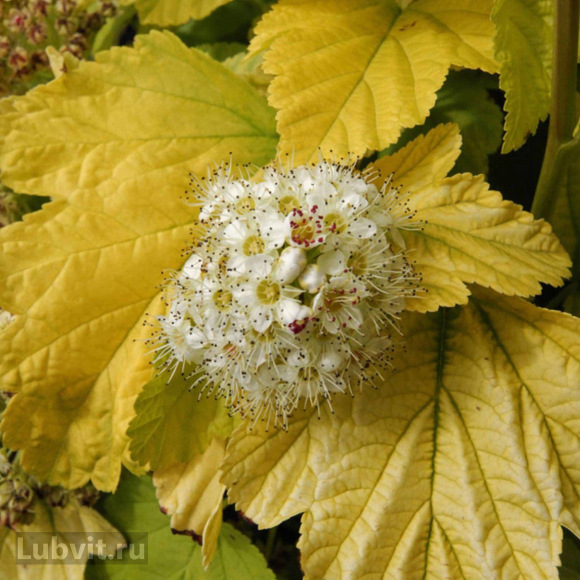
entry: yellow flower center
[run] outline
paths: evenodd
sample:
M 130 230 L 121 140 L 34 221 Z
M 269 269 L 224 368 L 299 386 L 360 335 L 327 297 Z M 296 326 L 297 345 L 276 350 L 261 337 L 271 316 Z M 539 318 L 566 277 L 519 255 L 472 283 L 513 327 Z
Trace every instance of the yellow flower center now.
M 357 276 L 362 276 L 366 274 L 368 270 L 368 261 L 366 257 L 362 254 L 358 254 L 350 258 L 348 262 L 348 267 L 352 269 L 353 274 Z
M 264 304 L 270 305 L 274 304 L 280 299 L 281 289 L 279 284 L 275 282 L 271 282 L 267 280 L 261 280 L 258 285 L 256 292 L 258 299 Z
M 243 251 L 246 256 L 256 255 L 262 253 L 265 248 L 265 244 L 262 238 L 256 235 L 252 235 L 247 238 L 244 242 L 243 247 Z
M 249 212 L 255 208 L 255 204 L 254 200 L 250 197 L 247 196 L 240 199 L 236 204 L 236 209 L 239 214 L 243 215 Z
M 346 230 L 347 226 L 347 222 L 340 214 L 334 213 L 328 213 L 324 218 L 324 223 L 332 233 L 338 234 L 342 233 Z
M 218 310 L 223 311 L 228 310 L 233 298 L 232 292 L 222 289 L 216 290 L 213 295 L 213 300 L 214 304 Z
M 279 201 L 279 210 L 283 215 L 287 215 L 295 209 L 298 209 L 300 204 L 297 198 L 291 195 L 283 196 Z

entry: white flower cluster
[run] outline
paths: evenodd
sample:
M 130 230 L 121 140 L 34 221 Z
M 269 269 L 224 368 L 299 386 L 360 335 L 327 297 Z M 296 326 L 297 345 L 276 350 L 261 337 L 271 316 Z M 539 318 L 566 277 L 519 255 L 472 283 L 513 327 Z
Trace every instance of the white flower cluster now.
M 188 362 L 195 364 L 191 383 L 225 398 L 232 411 L 283 426 L 301 399 L 316 405 L 334 393 L 352 392 L 352 387 L 363 381 L 373 382 L 388 362 L 397 315 L 405 308 L 405 299 L 417 291 L 417 279 L 405 255 L 400 230 L 417 227 L 398 190 L 385 186 L 380 192 L 367 175 L 356 172 L 354 167 L 324 161 L 287 170 L 276 165 L 264 169 L 259 180 L 234 176 L 230 167 L 221 167 L 201 180 L 192 180 L 194 204 L 199 206 L 203 234 L 189 251 L 184 268 L 172 276 L 166 286 L 167 314 L 158 318 L 160 330 L 157 358 L 174 371 L 186 372 Z

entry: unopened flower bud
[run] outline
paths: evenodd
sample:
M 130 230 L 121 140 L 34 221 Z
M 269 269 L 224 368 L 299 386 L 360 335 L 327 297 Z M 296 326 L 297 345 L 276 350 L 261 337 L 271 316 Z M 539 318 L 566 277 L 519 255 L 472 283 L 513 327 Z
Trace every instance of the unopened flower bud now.
M 317 362 L 319 368 L 329 372 L 335 372 L 342 369 L 345 365 L 346 361 L 345 357 L 335 350 L 327 350 L 324 354 L 320 356 Z
M 306 253 L 302 248 L 288 247 L 282 251 L 277 263 L 277 279 L 283 283 L 293 283 L 307 265 L 307 260 Z
M 314 293 L 318 292 L 326 280 L 326 276 L 318 266 L 314 264 L 308 264 L 298 279 L 301 287 L 310 293 Z

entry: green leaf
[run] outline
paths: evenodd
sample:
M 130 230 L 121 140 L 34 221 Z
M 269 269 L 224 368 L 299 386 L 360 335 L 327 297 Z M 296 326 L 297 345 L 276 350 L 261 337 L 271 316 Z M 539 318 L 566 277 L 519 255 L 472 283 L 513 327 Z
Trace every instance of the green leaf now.
M 264 558 L 245 536 L 228 524 L 224 524 L 219 538 L 217 551 L 213 562 L 205 572 L 201 562 L 201 548 L 190 537 L 172 534 L 169 525 L 169 518 L 160 512 L 155 495 L 155 490 L 149 477 L 138 478 L 125 473 L 115 494 L 106 498 L 100 505 L 101 512 L 119 528 L 125 530 L 129 542 L 139 538 L 144 531 L 148 536 L 148 564 L 112 563 L 105 561 L 94 561 L 87 569 L 87 580 L 117 579 L 126 580 L 132 573 L 141 580 L 157 580 L 161 578 L 170 578 L 174 580 L 274 580 L 274 575 L 267 567 Z
M 234 162 L 263 164 L 274 156 L 276 143 L 273 114 L 262 96 L 226 68 L 203 53 L 186 47 L 173 34 L 155 32 L 137 39 L 134 48 L 118 48 L 96 55 L 96 62 L 84 62 L 60 78 L 23 96 L 0 100 L 0 165 L 3 181 L 19 192 L 50 195 L 57 200 L 0 232 L 0 305 L 18 316 L 0 341 L 2 389 L 16 392 L 3 417 L 4 442 L 13 449 L 24 449 L 22 461 L 26 470 L 53 483 L 77 488 L 91 478 L 100 489 L 113 490 L 128 443 L 125 431 L 134 414 L 133 404 L 139 392 L 152 376 L 145 340 L 151 329 L 143 324 L 161 311 L 158 288 L 166 269 L 182 266 L 181 249 L 190 244 L 196 211 L 180 199 L 191 171 L 204 174 L 209 166 L 232 155 Z
M 265 560 L 258 550 L 245 535 L 238 531 L 232 526 L 224 523 L 218 544 L 218 550 L 209 570 L 212 579 L 219 580 L 274 580 L 275 576 L 266 566 Z
M 382 155 L 391 153 L 401 148 L 420 134 L 424 134 L 438 124 L 452 122 L 459 126 L 463 142 L 461 154 L 457 160 L 453 169 L 453 173 L 469 172 L 475 174 L 488 173 L 488 156 L 497 151 L 501 144 L 503 116 L 501 108 L 491 100 L 488 89 L 492 88 L 494 83 L 488 75 L 467 70 L 450 72 L 443 86 L 437 93 L 437 100 L 425 123 L 420 126 L 404 130 L 397 144 L 388 148 Z
M 270 86 L 270 103 L 279 110 L 277 118 L 281 152 L 293 153 L 297 162 L 317 160 L 319 147 L 325 155 L 332 150 L 337 155 L 363 155 L 368 150 L 382 150 L 399 138 L 402 129 L 423 123 L 435 102 L 436 92 L 442 85 L 451 64 L 495 73 L 496 66 L 492 52 L 493 27 L 490 18 L 492 0 L 416 0 L 412 2 L 398 2 L 394 0 L 281 0 L 258 24 L 250 48 L 255 53 L 265 51 L 264 71 L 275 76 Z
M 130 448 L 133 459 L 144 465 L 149 464 L 151 469 L 157 470 L 172 464 L 186 462 L 205 451 L 214 437 L 225 439 L 229 436 L 235 425 L 235 420 L 229 416 L 222 399 L 204 396 L 200 399 L 198 391 L 190 391 L 192 380 L 178 373 L 168 382 L 169 373 L 161 373 L 144 387 L 135 404 L 136 415 L 129 427 L 127 434 L 131 440 Z
M 395 357 L 395 370 L 377 390 L 365 389 L 352 397 L 334 397 L 332 414 L 328 408 L 297 413 L 287 432 L 240 428 L 233 435 L 223 469 L 231 500 L 261 527 L 270 527 L 303 511 L 300 544 L 305 578 L 489 578 L 557 578 L 563 524 L 580 533 L 580 418 L 580 321 L 566 314 L 540 309 L 521 299 L 501 296 L 493 292 L 474 288 L 474 296 L 468 305 L 430 315 L 410 315 L 403 321 L 406 349 Z
M 500 66 L 500 88 L 506 92 L 505 109 L 507 113 L 505 124 L 506 131 L 502 152 L 506 153 L 520 147 L 524 142 L 529 134 L 535 132 L 539 121 L 545 119 L 549 111 L 551 86 L 553 4 L 552 0 L 496 0 L 491 17 L 496 25 L 495 46 L 495 54 Z

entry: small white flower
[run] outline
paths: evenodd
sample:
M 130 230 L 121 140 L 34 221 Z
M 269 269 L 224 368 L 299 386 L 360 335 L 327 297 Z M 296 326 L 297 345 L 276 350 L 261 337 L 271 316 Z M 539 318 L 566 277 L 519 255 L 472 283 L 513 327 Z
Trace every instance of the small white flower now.
M 181 271 L 180 279 L 184 281 L 189 279 L 196 280 L 200 278 L 201 276 L 203 264 L 203 260 L 200 256 L 196 254 L 192 254 L 188 259 Z
M 405 255 L 400 229 L 416 228 L 398 191 L 384 188 L 379 192 L 366 176 L 349 167 L 323 161 L 317 164 L 288 168 L 268 166 L 256 178 L 236 177 L 232 168 L 223 165 L 201 180 L 193 178 L 190 204 L 199 207 L 203 231 L 184 267 L 169 280 L 166 287 L 167 314 L 158 318 L 159 336 L 156 348 L 158 359 L 175 372 L 191 362 L 197 365 L 192 374 L 192 385 L 213 390 L 235 412 L 283 426 L 300 403 L 316 405 L 336 393 L 352 392 L 355 386 L 381 377 L 392 345 L 390 334 L 407 299 L 416 292 L 417 281 Z
M 264 332 L 275 320 L 284 326 L 290 325 L 298 317 L 302 317 L 303 307 L 296 298 L 302 291 L 294 287 L 281 283 L 272 272 L 272 260 L 267 257 L 261 257 L 257 256 L 247 261 L 247 279 L 234 289 L 234 295 L 238 303 L 247 309 L 250 323 L 253 328 L 259 332 Z
M 354 335 L 358 334 L 364 320 L 364 315 L 361 302 L 370 295 L 363 283 L 355 280 L 351 273 L 338 276 L 331 277 L 314 298 L 312 306 L 315 317 L 320 323 L 322 328 L 327 332 L 333 334 L 349 332 Z

